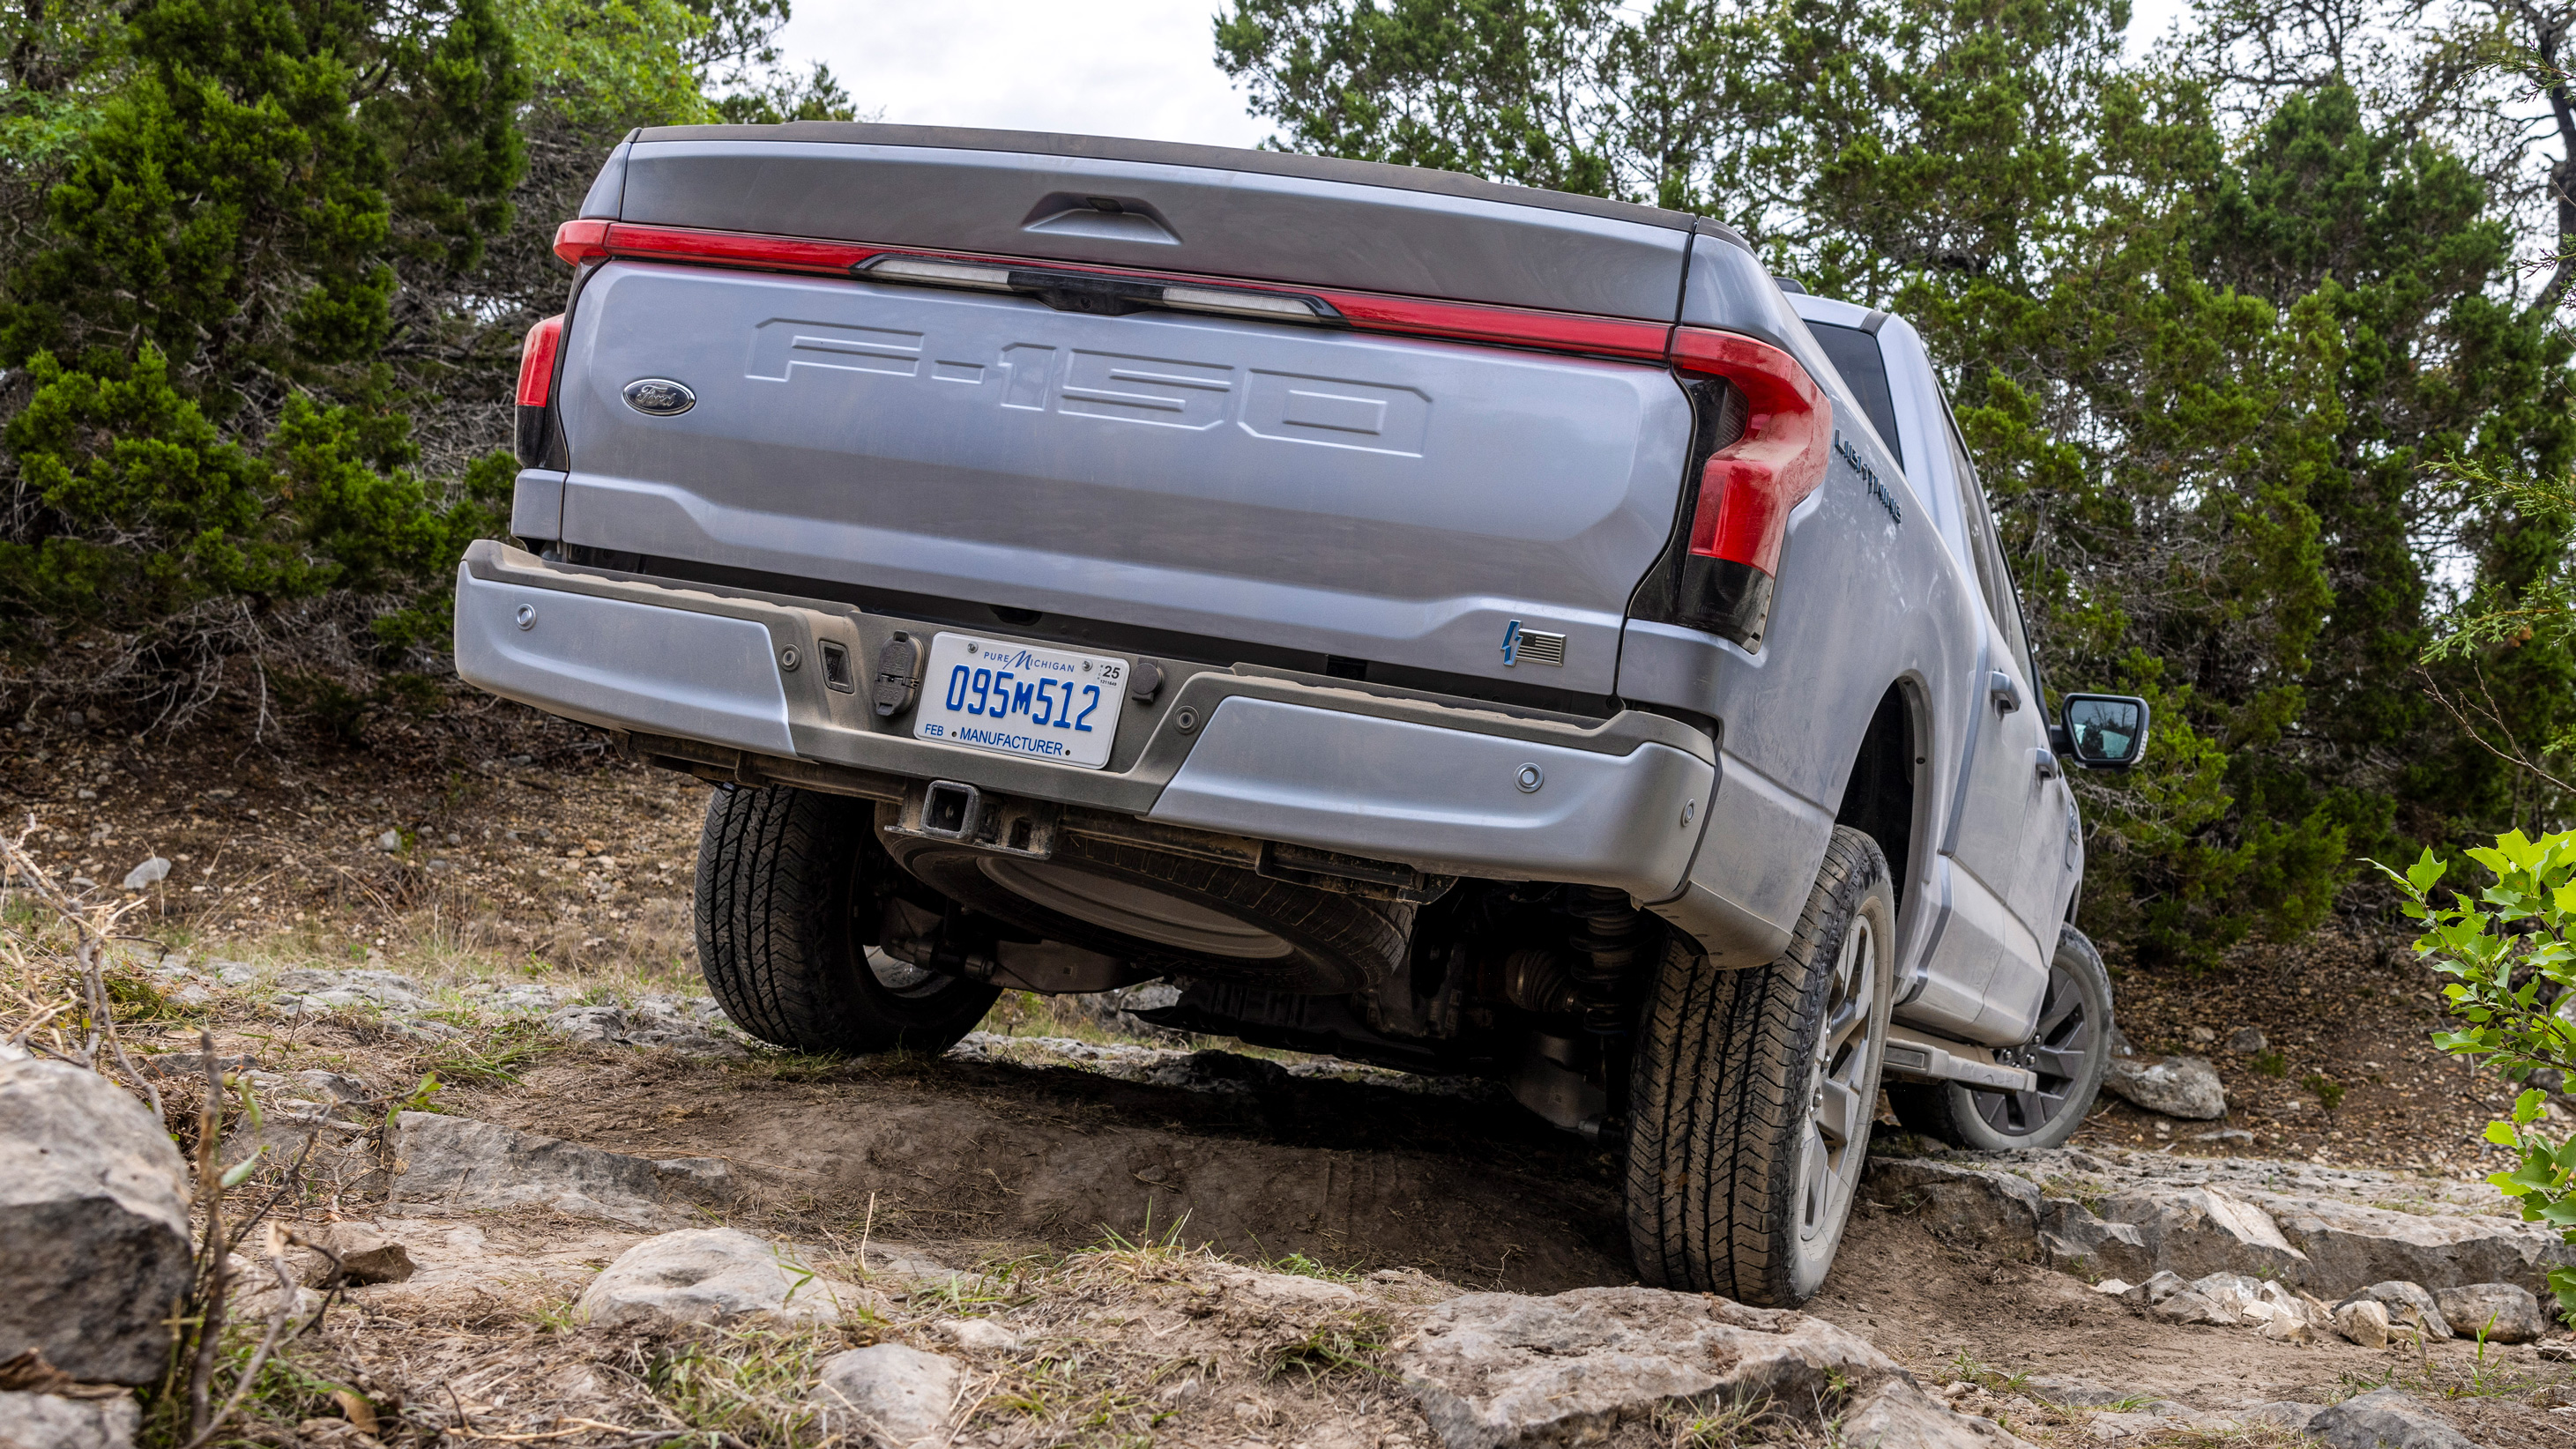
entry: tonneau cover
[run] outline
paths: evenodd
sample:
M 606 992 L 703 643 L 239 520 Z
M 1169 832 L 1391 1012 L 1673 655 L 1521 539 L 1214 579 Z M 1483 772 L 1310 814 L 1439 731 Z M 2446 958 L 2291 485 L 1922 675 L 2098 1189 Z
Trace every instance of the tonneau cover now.
M 1059 259 L 1669 321 L 1678 314 L 1683 265 L 1697 228 L 1709 246 L 1709 224 L 1680 213 L 1416 168 L 1228 148 L 1034 133 L 801 121 L 780 126 L 706 126 L 642 129 L 617 151 L 584 211 L 634 222 Z

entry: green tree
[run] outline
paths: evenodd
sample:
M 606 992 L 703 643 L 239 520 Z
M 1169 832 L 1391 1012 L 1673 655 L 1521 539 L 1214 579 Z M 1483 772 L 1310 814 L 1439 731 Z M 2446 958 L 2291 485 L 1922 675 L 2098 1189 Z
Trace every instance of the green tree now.
M 118 44 L 126 69 L 45 200 L 43 242 L 12 262 L 0 302 L 0 354 L 23 401 L 5 432 L 11 505 L 0 525 L 0 639 L 15 677 L 35 688 L 165 694 L 206 678 L 231 652 L 263 648 L 288 661 L 352 622 L 394 642 L 433 633 L 435 606 L 398 596 L 490 521 L 501 472 L 488 463 L 433 489 L 407 467 L 417 455 L 398 369 L 398 297 L 440 293 L 479 263 L 483 238 L 508 223 L 507 195 L 523 165 L 513 111 L 526 95 L 510 34 L 488 0 L 384 8 L 278 0 L 158 0 L 135 10 Z M 65 633 L 89 628 L 130 641 L 106 671 L 54 649 Z M 348 618 L 278 613 L 329 597 Z
M 2563 458 L 2566 352 L 2513 303 L 2511 184 L 2462 142 L 2493 140 L 2451 102 L 2486 41 L 2446 33 L 2368 61 L 2342 18 L 2297 34 L 2255 0 L 2207 16 L 2187 56 L 2128 62 L 2122 0 L 1793 0 L 1765 6 L 1680 0 L 1632 8 L 1580 0 L 1241 0 L 1216 21 L 1217 55 L 1294 148 L 1431 165 L 1701 211 L 1731 220 L 1813 290 L 1903 311 L 1925 332 L 1985 478 L 2056 683 L 2135 688 L 2158 702 L 2159 738 L 2140 773 L 2080 780 L 2094 832 L 2087 922 L 2151 958 L 2206 959 L 2252 930 L 2283 936 L 2316 924 L 2352 876 L 2353 851 L 2500 825 L 2515 802 L 2504 771 L 2424 695 L 2412 671 L 2440 558 L 2492 577 L 2545 575 L 2561 551 L 2556 535 L 2426 486 L 2421 465 L 2440 456 Z M 2532 652 L 2474 681 L 2519 727 L 2570 713 L 2563 657 Z

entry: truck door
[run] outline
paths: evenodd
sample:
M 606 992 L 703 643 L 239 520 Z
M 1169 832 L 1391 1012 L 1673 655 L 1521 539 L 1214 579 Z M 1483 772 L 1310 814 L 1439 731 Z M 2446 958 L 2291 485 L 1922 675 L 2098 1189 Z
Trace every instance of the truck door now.
M 2039 1005 L 2066 895 L 2064 828 L 2068 797 L 2047 733 L 2042 682 L 2030 652 L 2017 599 L 1981 488 L 1945 408 L 1940 441 L 1958 491 L 1970 557 L 1986 610 L 1976 666 L 1961 681 L 1968 698 L 1952 704 L 1963 768 L 1939 832 L 1938 886 L 1945 893 L 1946 916 L 1927 957 L 1922 988 L 1903 1012 L 1909 1019 L 1990 1042 L 2018 1040 Z

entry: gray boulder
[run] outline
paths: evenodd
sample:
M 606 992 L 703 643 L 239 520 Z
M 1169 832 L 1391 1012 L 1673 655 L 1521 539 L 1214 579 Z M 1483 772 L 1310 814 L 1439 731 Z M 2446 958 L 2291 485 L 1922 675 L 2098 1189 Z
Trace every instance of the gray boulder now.
M 2136 1228 L 2155 1267 L 2195 1278 L 2214 1272 L 2267 1272 L 2292 1282 L 2306 1281 L 2307 1256 L 2286 1239 L 2277 1223 L 2262 1208 L 2207 1186 L 2193 1188 L 2133 1191 L 2116 1194 L 2101 1202 L 2100 1217 Z
M 2139 1108 L 2165 1116 L 2191 1120 L 2215 1120 L 2226 1115 L 2226 1102 L 2223 1088 L 2213 1065 L 2204 1058 L 2181 1056 L 2153 1059 L 2114 1056 L 2104 1077 L 2103 1089 Z
M 406 1281 L 418 1270 L 405 1245 L 369 1223 L 338 1222 L 321 1225 L 305 1234 L 317 1250 L 306 1265 L 305 1282 L 311 1287 L 362 1286 Z
M 2362 1347 L 2375 1350 L 2385 1349 L 2390 1341 L 2392 1322 L 2384 1304 L 2372 1299 L 2355 1299 L 2336 1306 L 2332 1312 L 2332 1324 L 2337 1334 Z
M 0 1064 L 0 1360 L 33 1348 L 77 1381 L 147 1384 L 162 1374 L 171 1343 L 173 1308 L 191 1273 L 187 1173 L 178 1152 L 148 1108 L 104 1078 L 67 1064 L 29 1059 Z
M 601 1218 L 637 1227 L 665 1228 L 688 1219 L 691 1204 L 722 1205 L 735 1196 L 729 1169 L 719 1158 L 655 1160 L 616 1153 L 470 1119 L 407 1111 L 396 1118 L 392 1199 L 397 1203 L 436 1203 L 472 1209 L 544 1205 L 572 1215 Z
M 2246 1025 L 2233 1030 L 2228 1037 L 2226 1044 L 2229 1051 L 2240 1054 L 2253 1054 L 2263 1052 L 2268 1044 L 2264 1033 L 2258 1026 Z
M 2355 1292 L 2345 1302 L 2368 1300 L 2379 1302 L 2387 1311 L 2391 1324 L 2414 1327 L 2432 1339 L 2450 1339 L 2455 1334 L 2433 1295 L 2415 1282 L 2390 1280 L 2374 1283 Z
M 2306 1423 L 2305 1434 L 2335 1449 L 2476 1449 L 2472 1442 L 2400 1389 L 2386 1386 L 2321 1410 Z
M 1860 1338 L 1821 1320 L 1790 1312 L 1749 1308 L 1717 1297 L 1626 1287 L 1580 1289 L 1544 1298 L 1494 1293 L 1469 1294 L 1438 1304 L 1393 1357 L 1392 1366 L 1448 1449 L 1588 1443 L 1679 1402 L 1764 1402 L 1789 1415 L 1810 1415 L 1848 1394 L 1845 1441 L 1871 1443 L 1872 1434 L 1854 1432 L 1850 1419 L 1866 1419 L 1882 1442 L 1945 1449 L 2022 1444 L 1993 1424 L 1968 1418 L 1930 1400 L 1892 1360 Z
M 941 1355 L 890 1342 L 838 1353 L 822 1365 L 817 1386 L 808 1399 L 818 1411 L 818 1432 L 856 1442 L 863 1434 L 892 1449 L 923 1443 L 944 1441 L 958 1394 L 960 1366 Z
M 590 1283 L 576 1304 L 576 1318 L 598 1326 L 662 1323 L 713 1324 L 755 1317 L 782 1324 L 829 1324 L 840 1320 L 839 1299 L 847 1290 L 817 1277 L 767 1241 L 734 1228 L 681 1230 L 662 1234 L 631 1247 Z
M 41 1393 L 0 1391 L 0 1444 L 20 1449 L 130 1449 L 140 1421 L 140 1407 L 130 1394 L 109 1398 L 70 1398 Z
M 2537 1292 L 2545 1287 L 2547 1271 L 2554 1266 L 2576 1266 L 2576 1250 L 2545 1225 L 2488 1213 L 2419 1213 L 2395 1211 L 2356 1202 L 2248 1191 L 2244 1197 L 2268 1212 L 2286 1239 L 2306 1256 L 2310 1266 L 2293 1278 L 2321 1294 L 2350 1296 L 2359 1285 L 2395 1280 L 2437 1286 L 2490 1282 L 2518 1283 Z
M 2545 1336 L 2551 1326 L 2536 1296 L 2526 1288 L 2510 1283 L 2482 1283 L 2439 1289 L 2433 1294 L 2439 1313 L 2457 1335 L 2511 1345 L 2532 1342 Z

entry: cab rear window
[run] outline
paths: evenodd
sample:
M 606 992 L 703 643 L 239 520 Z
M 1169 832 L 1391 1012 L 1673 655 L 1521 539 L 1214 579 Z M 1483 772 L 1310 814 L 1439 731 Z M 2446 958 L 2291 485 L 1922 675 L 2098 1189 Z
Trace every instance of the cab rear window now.
M 1875 336 L 1858 328 L 1822 322 L 1809 322 L 1811 334 L 1855 393 L 1855 398 L 1901 469 L 1905 464 L 1893 412 L 1892 397 L 1884 360 Z

